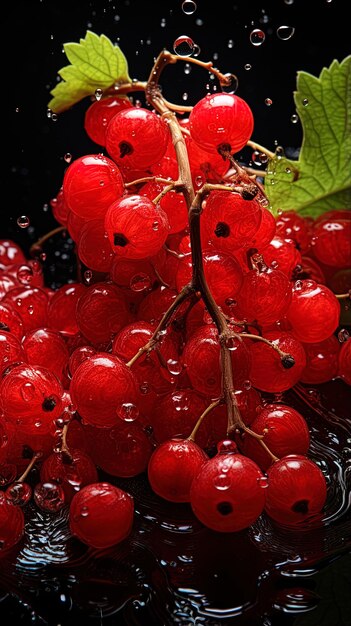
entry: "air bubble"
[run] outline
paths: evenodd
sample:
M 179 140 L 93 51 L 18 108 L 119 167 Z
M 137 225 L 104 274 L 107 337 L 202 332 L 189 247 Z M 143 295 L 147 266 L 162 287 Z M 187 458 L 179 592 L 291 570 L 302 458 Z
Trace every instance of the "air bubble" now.
M 168 359 L 167 362 L 167 368 L 170 374 L 177 376 L 182 373 L 182 365 L 180 362 L 173 359 Z
M 248 71 L 252 69 L 252 65 L 250 63 L 246 63 L 244 66 L 244 68 L 247 72 Z
M 28 217 L 28 216 L 23 215 L 17 218 L 17 224 L 20 228 L 24 229 L 28 227 L 30 224 L 30 220 Z
M 201 53 L 201 48 L 196 44 L 194 44 L 193 56 L 196 57 L 198 57 Z
M 97 101 L 100 101 L 102 97 L 103 92 L 102 89 L 98 88 L 95 91 L 95 97 Z
M 51 120 L 55 122 L 55 120 L 56 122 L 58 118 L 57 114 L 53 113 L 51 115 Z
M 350 337 L 350 335 L 348 331 L 344 328 L 338 332 L 338 338 L 339 342 L 343 342 L 347 341 Z
M 266 106 L 271 106 L 273 103 L 272 99 L 268 98 L 266 98 L 265 101 Z
M 228 490 L 231 485 L 231 480 L 230 475 L 229 477 L 227 473 L 222 473 L 220 474 L 214 478 L 213 483 L 216 489 L 221 490 Z
M 265 40 L 265 34 L 262 30 L 258 29 L 254 29 L 250 34 L 250 40 L 251 44 L 255 46 L 259 46 L 263 44 Z
M 145 291 L 151 287 L 151 280 L 149 275 L 142 273 L 140 273 L 133 276 L 130 281 L 130 287 L 132 291 L 137 292 Z
M 183 12 L 187 15 L 191 15 L 196 11 L 197 7 L 196 3 L 191 0 L 184 0 L 182 4 L 182 8 Z
M 228 48 L 231 49 L 232 49 L 234 45 L 234 41 L 231 39 L 229 39 L 228 44 Z
M 188 75 L 191 71 L 191 67 L 189 63 L 186 63 L 184 67 L 184 73 Z
M 228 73 L 224 75 L 225 80 L 224 80 L 220 83 L 223 92 L 231 94 L 234 94 L 237 90 L 239 82 L 237 76 L 234 74 Z
M 86 270 L 84 273 L 84 278 L 86 282 L 87 283 L 89 284 L 91 280 L 93 275 L 91 270 Z
M 64 155 L 64 160 L 66 163 L 70 163 L 72 159 L 72 154 L 68 152 Z
M 138 418 L 139 414 L 139 410 L 137 406 L 132 403 L 128 402 L 125 402 L 118 407 L 116 412 L 117 412 L 118 417 L 124 421 L 129 422 L 135 421 Z
M 179 56 L 184 57 L 189 57 L 194 53 L 194 49 L 195 45 L 193 41 L 190 37 L 184 35 L 179 37 L 174 41 L 173 48 L 174 52 Z
M 293 36 L 295 32 L 295 28 L 291 26 L 281 25 L 283 26 L 278 27 L 276 33 L 279 39 L 284 40 L 282 41 L 288 40 Z
M 188 99 L 188 93 L 184 92 L 182 95 L 182 99 L 183 101 L 187 101 Z
M 290 119 L 291 119 L 291 122 L 295 124 L 296 123 L 298 122 L 299 118 L 297 114 L 293 114 Z
M 157 220 L 153 222 L 152 226 L 152 230 L 157 231 L 158 231 L 159 227 L 159 223 Z

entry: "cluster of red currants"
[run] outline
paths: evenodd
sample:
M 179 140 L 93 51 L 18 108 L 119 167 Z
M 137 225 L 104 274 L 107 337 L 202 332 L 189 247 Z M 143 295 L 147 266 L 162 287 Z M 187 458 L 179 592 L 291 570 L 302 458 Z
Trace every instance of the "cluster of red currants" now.
M 146 471 L 154 493 L 171 502 L 189 502 L 195 515 L 207 527 L 227 533 L 249 527 L 263 512 L 277 523 L 295 527 L 321 520 L 327 494 L 325 475 L 309 456 L 310 432 L 303 415 L 282 401 L 282 394 L 298 383 L 319 384 L 338 376 L 351 385 L 351 340 L 338 341 L 340 303 L 335 294 L 349 290 L 351 223 L 349 211 L 331 211 L 316 220 L 306 219 L 291 211 L 272 216 L 260 185 L 253 194 L 240 188 L 240 171 L 227 156 L 245 147 L 254 127 L 249 105 L 233 94 L 215 94 L 199 100 L 187 119 L 178 117 L 186 161 L 177 160 L 167 116 L 133 104 L 127 97 L 106 97 L 89 105 L 84 124 L 89 137 L 106 152 L 81 156 L 67 166 L 61 189 L 51 203 L 53 214 L 75 243 L 80 262 L 85 269 L 85 281 L 68 283 L 53 291 L 44 284 L 41 261 L 27 258 L 13 241 L 0 241 L 0 486 L 0 551 L 13 546 L 22 538 L 25 525 L 22 507 L 33 498 L 39 508 L 54 513 L 68 505 L 71 532 L 83 542 L 98 548 L 111 546 L 127 537 L 133 525 L 133 498 L 122 489 L 98 479 L 100 470 L 114 477 L 134 477 Z M 206 304 L 195 289 L 176 306 L 177 299 L 191 283 L 196 261 L 231 333 L 224 346 L 232 367 L 234 388 L 229 391 L 242 426 L 229 433 L 221 366 L 222 338 Z M 189 220 L 188 191 L 178 181 L 180 168 L 189 169 L 195 193 L 209 185 L 201 205 L 200 249 L 195 252 Z M 33 487 L 26 479 L 35 463 L 40 471 L 40 482 Z

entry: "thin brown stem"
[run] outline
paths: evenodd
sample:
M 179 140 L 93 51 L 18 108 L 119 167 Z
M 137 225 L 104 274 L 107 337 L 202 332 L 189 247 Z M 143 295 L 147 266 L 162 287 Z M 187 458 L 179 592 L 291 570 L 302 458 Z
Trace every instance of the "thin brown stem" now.
M 246 145 L 250 147 L 255 150 L 267 155 L 270 159 L 273 159 L 275 157 L 275 153 L 266 148 L 258 143 L 251 140 L 249 140 Z
M 242 166 L 242 167 L 249 175 L 250 176 L 254 176 L 265 177 L 267 173 L 266 172 L 265 170 L 260 170 L 246 166 Z
M 171 321 L 173 315 L 183 302 L 193 294 L 195 289 L 190 285 L 186 285 L 174 300 L 169 308 L 163 316 L 149 341 L 143 346 L 137 352 L 126 364 L 129 368 L 144 354 L 151 351 L 156 345 L 160 338 L 160 333 L 166 329 Z
M 33 456 L 28 465 L 26 469 L 23 473 L 16 481 L 16 483 L 20 483 L 24 482 L 28 475 L 38 459 L 42 456 L 42 452 L 38 452 L 33 455 Z
M 281 359 L 287 358 L 292 356 L 288 353 L 286 353 L 280 349 L 277 345 L 265 338 L 259 335 L 248 333 L 244 332 L 246 333 L 240 333 L 240 336 L 243 337 L 262 342 L 268 345 L 278 353 Z
M 340 300 L 349 299 L 351 299 L 351 289 L 348 293 L 340 294 L 335 294 L 336 298 Z
M 197 432 L 206 416 L 215 408 L 225 401 L 221 398 L 212 402 L 204 411 L 200 416 L 195 425 L 191 433 L 188 437 L 187 439 L 193 441 L 195 441 L 195 439 Z
M 52 237 L 59 233 L 60 233 L 66 230 L 66 226 L 59 226 L 44 235 L 31 245 L 30 250 L 29 249 L 30 254 L 34 254 L 36 250 L 41 249 L 43 245 L 44 244 Z
M 152 202 L 156 205 L 167 193 L 173 189 L 174 189 L 174 183 L 167 185 L 153 200 Z

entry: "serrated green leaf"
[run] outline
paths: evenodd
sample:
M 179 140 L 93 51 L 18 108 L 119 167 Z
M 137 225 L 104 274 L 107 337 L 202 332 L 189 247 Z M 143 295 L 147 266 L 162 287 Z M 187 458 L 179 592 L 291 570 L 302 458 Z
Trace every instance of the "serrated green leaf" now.
M 63 80 L 50 92 L 53 97 L 48 106 L 54 113 L 59 113 L 69 108 L 74 104 L 89 95 L 93 95 L 97 89 L 107 89 L 117 82 L 130 82 L 127 60 L 119 47 L 115 45 L 104 35 L 99 36 L 88 30 L 85 39 L 80 39 L 80 43 L 64 43 L 64 51 L 71 65 L 66 66 L 58 72 Z
M 334 59 L 329 68 L 324 68 L 318 78 L 302 71 L 297 74 L 297 89 L 294 93 L 294 100 L 303 130 L 303 139 L 298 161 L 292 161 L 278 155 L 269 161 L 265 183 L 265 189 L 274 212 L 280 210 L 295 210 L 305 216 L 317 217 L 326 211 L 333 209 L 351 209 L 351 55 L 340 63 Z

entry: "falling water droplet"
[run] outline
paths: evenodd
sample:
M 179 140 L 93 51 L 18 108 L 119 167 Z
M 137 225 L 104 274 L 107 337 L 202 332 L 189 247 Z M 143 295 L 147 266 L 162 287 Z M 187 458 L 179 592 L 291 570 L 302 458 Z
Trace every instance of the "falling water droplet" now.
M 350 337 L 350 336 L 349 332 L 344 328 L 338 332 L 338 339 L 340 342 L 344 342 L 348 340 Z
M 271 106 L 273 103 L 272 99 L 268 98 L 266 98 L 265 101 L 266 106 Z
M 194 1 L 190 0 L 184 0 L 182 4 L 182 8 L 183 12 L 187 15 L 191 15 L 196 11 L 197 7 L 196 3 Z
M 282 41 L 288 40 L 293 36 L 295 32 L 295 28 L 291 26 L 283 25 L 279 27 L 278 26 L 276 33 L 279 39 L 284 40 Z
M 28 227 L 30 224 L 30 218 L 29 220 L 28 216 L 22 215 L 17 218 L 17 224 L 20 228 L 24 229 Z
M 291 119 L 291 122 L 295 124 L 296 123 L 298 122 L 299 118 L 297 114 L 293 114 L 290 119 Z
M 265 40 L 265 34 L 262 30 L 258 29 L 254 29 L 250 34 L 250 40 L 251 44 L 255 46 L 259 46 L 263 44 Z
M 72 159 L 72 154 L 68 152 L 64 155 L 64 159 L 66 163 L 70 163 Z
M 184 67 L 184 73 L 188 75 L 191 71 L 191 67 L 189 63 L 186 63 Z
M 231 39 L 229 39 L 228 43 L 228 47 L 229 49 L 233 48 L 234 44 L 234 41 Z
M 195 45 L 193 40 L 188 36 L 184 35 L 179 37 L 174 41 L 173 48 L 174 52 L 179 56 L 184 57 L 188 57 L 192 55 L 194 51 L 194 47 Z
M 252 69 L 252 65 L 250 63 L 246 63 L 244 66 L 244 68 L 247 72 L 248 71 Z
M 223 92 L 231 94 L 234 94 L 237 90 L 239 82 L 237 76 L 234 74 L 228 73 L 224 75 L 225 80 L 220 83 Z
M 100 101 L 102 97 L 103 92 L 102 89 L 98 88 L 95 91 L 95 97 L 97 101 Z
M 55 122 L 55 120 L 56 122 L 58 118 L 57 114 L 53 113 L 51 115 L 51 120 Z
M 92 278 L 92 274 L 93 275 L 91 270 L 86 270 L 84 273 L 84 278 L 86 282 L 87 283 L 89 284 Z

